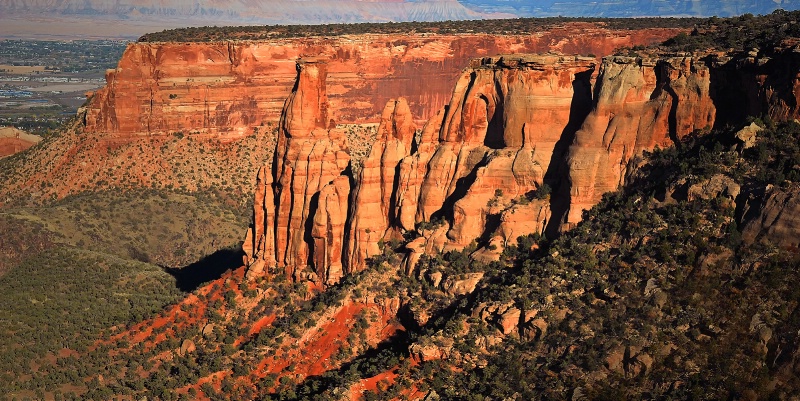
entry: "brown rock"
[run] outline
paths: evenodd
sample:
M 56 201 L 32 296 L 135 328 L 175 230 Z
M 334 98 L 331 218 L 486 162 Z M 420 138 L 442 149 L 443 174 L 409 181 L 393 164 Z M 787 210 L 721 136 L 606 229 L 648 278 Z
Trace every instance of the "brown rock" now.
M 425 34 L 344 36 L 327 38 L 301 38 L 254 41 L 203 43 L 134 43 L 129 45 L 117 68 L 106 72 L 106 87 L 96 92 L 90 102 L 85 120 L 89 132 L 124 134 L 155 134 L 185 130 L 233 139 L 248 134 L 254 127 L 279 120 L 284 101 L 295 83 L 294 60 L 314 55 L 331 63 L 332 85 L 330 89 L 332 110 L 337 110 L 342 121 L 350 123 L 374 122 L 379 118 L 383 105 L 392 98 L 406 96 L 413 114 L 425 121 L 444 105 L 452 92 L 453 77 L 474 57 L 505 52 L 543 52 L 554 50 L 569 53 L 608 54 L 619 46 L 660 43 L 681 31 L 677 29 L 610 30 L 598 24 L 564 24 L 532 35 L 429 35 Z
M 735 138 L 741 142 L 743 148 L 746 149 L 754 147 L 757 139 L 757 133 L 764 129 L 754 122 L 749 125 L 744 127 L 735 133 Z
M 259 170 L 256 183 L 256 191 L 254 199 L 254 224 L 248 230 L 242 246 L 245 253 L 244 263 L 248 268 L 246 276 L 249 280 L 264 275 L 265 269 L 274 267 L 276 263 L 275 256 L 275 238 L 274 234 L 275 210 L 272 174 L 265 165 Z
M 740 186 L 731 178 L 723 174 L 716 174 L 710 178 L 689 187 L 688 192 L 688 200 L 701 199 L 713 199 L 722 196 L 733 202 L 740 193 Z
M 263 178 L 263 202 L 256 200 L 255 224 L 245 241 L 256 245 L 248 245 L 245 250 L 250 267 L 248 277 L 258 276 L 267 267 L 274 265 L 285 270 L 287 276 L 297 278 L 304 277 L 325 282 L 336 282 L 341 256 L 333 253 L 340 252 L 346 216 L 347 188 L 340 177 L 349 161 L 342 132 L 334 129 L 326 130 L 329 123 L 327 110 L 325 82 L 327 69 L 325 64 L 312 60 L 297 63 L 297 82 L 295 90 L 286 102 L 280 126 L 281 130 L 275 154 L 272 188 L 273 196 L 268 188 L 269 179 Z M 270 228 L 274 223 L 274 245 L 270 247 Z M 312 259 L 312 246 L 316 243 L 326 247 L 316 251 Z M 320 194 L 326 186 L 330 187 L 325 193 Z M 262 256 L 257 257 L 259 249 L 263 250 Z M 274 249 L 274 255 L 269 253 L 270 248 Z M 316 262 L 322 266 L 311 266 Z M 303 272 L 307 267 L 312 270 Z
M 420 190 L 428 171 L 428 163 L 433 155 L 439 142 L 438 138 L 446 111 L 442 109 L 425 124 L 418 141 L 415 145 L 416 152 L 402 160 L 399 167 L 398 181 L 395 216 L 397 216 L 396 223 L 399 228 L 410 231 L 415 229 L 417 221 L 426 221 L 422 215 L 418 214 L 418 204 L 421 194 Z
M 186 339 L 181 343 L 181 346 L 178 353 L 180 356 L 184 356 L 190 353 L 192 353 L 196 351 L 196 346 L 195 344 L 192 340 Z
M 763 241 L 781 247 L 788 247 L 795 248 L 800 247 L 800 186 L 794 185 L 787 189 L 773 188 L 764 195 L 763 205 L 750 206 L 746 208 L 742 231 L 742 239 L 747 243 L 753 243 L 757 241 Z
M 543 234 L 551 215 L 549 200 L 543 200 L 535 199 L 531 201 L 514 205 L 502 212 L 500 220 L 500 225 L 497 232 L 503 239 L 503 246 L 516 245 L 519 236 L 535 233 Z
M 471 293 L 474 291 L 479 281 L 483 278 L 484 274 L 483 272 L 476 272 L 474 273 L 468 273 L 463 275 L 463 278 L 456 279 L 448 277 L 448 278 L 443 285 L 443 289 L 450 295 L 463 295 Z
M 542 185 L 556 146 L 570 123 L 571 111 L 590 106 L 590 81 L 595 59 L 548 55 L 516 55 L 476 59 L 457 81 L 453 97 L 443 117 L 439 137 L 440 144 L 427 165 L 418 200 L 414 202 L 402 182 L 399 193 L 403 194 L 401 205 L 417 204 L 416 222 L 428 221 L 441 214 L 451 222 L 446 248 L 462 248 L 477 238 L 496 229 L 502 212 L 511 199 L 518 198 Z M 410 227 L 409 214 L 402 210 L 403 227 Z M 414 171 L 408 161 L 401 168 L 401 172 Z
M 22 151 L 40 142 L 42 138 L 36 135 L 29 134 L 13 127 L 0 127 L 0 158 L 14 154 Z
M 520 323 L 520 319 L 522 312 L 518 308 L 512 307 L 507 310 L 500 316 L 499 323 L 501 330 L 504 335 L 508 335 L 518 331 L 518 327 Z

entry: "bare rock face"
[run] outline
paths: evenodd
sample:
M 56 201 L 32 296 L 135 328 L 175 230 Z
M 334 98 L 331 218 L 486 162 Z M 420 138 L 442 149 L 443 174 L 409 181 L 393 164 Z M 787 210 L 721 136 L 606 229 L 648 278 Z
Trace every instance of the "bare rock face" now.
M 749 125 L 744 127 L 735 133 L 735 138 L 741 142 L 743 148 L 746 149 L 750 148 L 754 146 L 757 140 L 757 134 L 764 129 L 754 122 Z
M 569 151 L 570 206 L 567 223 L 577 223 L 581 218 L 582 212 L 597 203 L 605 192 L 612 191 L 623 185 L 630 161 L 644 150 L 651 150 L 657 146 L 666 147 L 695 130 L 710 128 L 714 125 L 716 109 L 710 95 L 710 71 L 706 63 L 697 58 L 687 57 L 671 57 L 655 60 L 616 56 L 604 58 L 597 81 L 593 109 L 581 126 Z
M 543 200 L 535 199 L 529 202 L 514 205 L 503 211 L 500 218 L 500 225 L 498 229 L 498 233 L 504 241 L 503 246 L 516 245 L 519 236 L 535 233 L 541 233 L 545 231 L 546 225 L 550 221 L 551 212 L 548 199 Z
M 769 189 L 765 195 L 763 204 L 746 208 L 742 231 L 742 239 L 747 243 L 752 243 L 758 241 L 764 241 L 779 247 L 785 247 L 796 248 L 800 247 L 800 188 L 795 185 L 788 189 L 776 188 Z
M 410 103 L 402 98 L 390 100 L 382 112 L 378 135 L 356 178 L 351 176 L 350 159 L 342 132 L 332 128 L 326 85 L 327 63 L 318 59 L 299 62 L 296 88 L 284 106 L 272 172 L 264 169 L 259 173 L 254 215 L 256 224 L 249 232 L 244 245 L 250 278 L 281 269 L 294 280 L 309 280 L 320 285 L 332 285 L 344 275 L 364 269 L 367 260 L 381 251 L 378 245 L 413 230 L 422 235 L 407 244 L 408 253 L 400 269 L 407 274 L 417 273 L 416 264 L 423 254 L 465 248 L 477 242 L 480 249 L 471 256 L 491 261 L 520 236 L 540 232 L 561 223 L 568 206 L 567 223 L 577 222 L 583 210 L 595 204 L 603 193 L 621 186 L 639 154 L 659 146 L 669 146 L 692 132 L 713 126 L 716 115 L 710 76 L 720 65 L 709 58 L 678 56 L 660 58 L 606 57 L 593 89 L 594 59 L 575 56 L 522 55 L 475 58 L 458 78 L 450 102 L 417 133 Z M 737 197 L 740 189 L 725 176 L 716 176 L 687 190 L 690 198 Z M 793 219 L 779 217 L 778 206 L 767 204 L 756 236 L 793 230 Z M 781 206 L 794 204 L 775 195 Z M 535 335 L 536 329 L 528 327 L 525 335 Z M 545 191 L 552 185 L 560 191 Z
M 713 199 L 721 196 L 733 202 L 739 194 L 741 189 L 739 185 L 731 178 L 722 174 L 717 174 L 708 179 L 693 185 L 688 188 L 688 200 L 701 199 Z
M 344 249 L 346 226 L 346 219 L 348 211 L 348 199 L 350 192 L 350 179 L 346 176 L 340 175 L 331 183 L 322 188 L 319 194 L 318 208 L 314 216 L 312 233 L 313 243 L 313 263 L 315 271 L 318 277 L 324 278 L 324 282 L 329 285 L 337 283 L 344 276 L 344 269 L 342 259 Z
M 27 133 L 13 127 L 0 127 L 0 158 L 20 152 L 40 142 L 42 138 L 38 136 Z
M 474 273 L 468 273 L 463 275 L 463 277 L 448 277 L 446 281 L 443 284 L 443 288 L 445 292 L 451 295 L 465 295 L 473 292 L 479 282 L 484 276 L 484 272 L 476 272 Z
M 386 104 L 378 130 L 378 136 L 362 166 L 354 192 L 354 202 L 353 206 L 348 267 L 350 272 L 363 270 L 366 259 L 379 253 L 379 241 L 385 238 L 389 229 L 394 226 L 397 218 L 393 202 L 397 189 L 399 164 L 411 153 L 416 128 L 407 101 L 401 97 Z
M 443 217 L 450 223 L 445 249 L 462 248 L 477 238 L 491 236 L 501 220 L 501 214 L 511 203 L 542 186 L 548 173 L 553 174 L 558 167 L 552 161 L 554 152 L 564 151 L 565 141 L 573 132 L 570 128 L 571 119 L 580 121 L 582 110 L 588 111 L 591 101 L 591 75 L 594 69 L 594 59 L 551 55 L 514 55 L 477 59 L 464 71 L 456 84 L 452 98 L 440 122 L 437 118 L 428 123 L 419 146 L 420 151 L 401 164 L 401 181 L 398 193 L 399 216 L 403 228 L 411 229 L 411 206 L 416 204 L 415 223 Z M 428 130 L 439 127 L 438 143 L 430 157 L 432 139 Z M 421 191 L 410 189 L 411 185 L 420 185 Z M 536 228 L 544 227 L 544 219 Z M 425 179 L 419 184 L 418 176 Z
M 174 43 L 142 42 L 129 44 L 117 68 L 106 73 L 107 85 L 90 98 L 85 120 L 87 131 L 125 137 L 133 135 L 153 135 L 182 131 L 234 141 L 252 132 L 253 127 L 278 121 L 286 97 L 290 95 L 295 81 L 294 60 L 314 55 L 330 63 L 331 84 L 329 90 L 331 104 L 341 122 L 352 123 L 375 122 L 381 116 L 382 107 L 391 99 L 405 96 L 415 117 L 424 122 L 447 102 L 452 91 L 453 78 L 474 57 L 510 52 L 544 52 L 553 50 L 571 54 L 608 54 L 617 47 L 659 43 L 683 31 L 679 29 L 612 30 L 595 24 L 566 24 L 532 35 L 437 35 L 419 34 L 391 35 L 354 35 L 326 38 L 301 38 L 252 41 L 205 43 Z
M 258 171 L 254 201 L 254 224 L 248 231 L 242 246 L 245 253 L 244 264 L 248 266 L 247 279 L 253 279 L 263 275 L 266 267 L 272 267 L 276 266 L 275 253 L 275 234 L 274 230 L 275 218 L 275 209 L 272 172 L 265 166 Z
M 325 81 L 327 72 L 325 63 L 307 59 L 297 63 L 298 78 L 295 90 L 286 102 L 280 124 L 281 132 L 276 149 L 271 181 L 262 176 L 255 204 L 255 223 L 248 233 L 245 242 L 245 263 L 249 266 L 248 277 L 258 276 L 268 268 L 282 268 L 289 277 L 320 282 L 334 281 L 341 276 L 341 255 L 331 250 L 342 249 L 349 181 L 340 179 L 350 160 L 346 149 L 343 133 L 335 129 L 327 129 L 329 124 Z M 314 249 L 317 244 L 324 249 Z
M 439 145 L 438 137 L 446 110 L 442 109 L 424 125 L 418 142 L 415 144 L 416 152 L 402 160 L 399 166 L 398 181 L 398 188 L 395 198 L 395 209 L 396 223 L 401 230 L 414 230 L 418 221 L 424 221 L 418 211 L 418 204 L 421 194 L 421 187 L 428 170 L 428 163 Z

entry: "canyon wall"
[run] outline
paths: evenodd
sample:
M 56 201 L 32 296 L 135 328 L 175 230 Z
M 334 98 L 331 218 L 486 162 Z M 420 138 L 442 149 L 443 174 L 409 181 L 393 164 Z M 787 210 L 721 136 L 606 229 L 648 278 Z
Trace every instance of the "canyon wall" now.
M 560 27 L 527 35 L 495 35 L 473 34 L 447 35 L 424 34 L 392 35 L 369 34 L 348 36 L 287 39 L 270 41 L 243 41 L 200 43 L 130 43 L 117 68 L 106 73 L 107 85 L 92 96 L 85 115 L 85 132 L 110 133 L 118 136 L 160 134 L 180 131 L 225 139 L 238 138 L 267 123 L 278 121 L 283 103 L 290 93 L 295 81 L 294 62 L 300 58 L 315 57 L 328 61 L 328 97 L 338 123 L 378 122 L 384 105 L 391 99 L 404 96 L 417 123 L 426 121 L 449 100 L 455 75 L 473 58 L 508 53 L 557 51 L 568 54 L 605 55 L 620 47 L 658 43 L 676 34 L 679 29 L 612 30 L 588 23 L 571 23 Z
M 568 156 L 570 187 L 570 205 L 567 223 L 580 222 L 582 212 L 597 203 L 604 193 L 614 190 L 623 184 L 629 162 L 643 151 L 671 146 L 685 136 L 699 129 L 710 129 L 714 124 L 716 110 L 710 95 L 711 78 L 708 65 L 697 57 L 686 56 L 649 59 L 634 57 L 609 57 L 603 64 L 597 82 L 593 109 L 576 134 Z
M 703 53 L 685 54 L 647 55 L 640 57 L 608 57 L 604 59 L 596 84 L 592 109 L 576 134 L 567 156 L 569 198 L 560 201 L 569 204 L 564 220 L 567 228 L 580 221 L 582 212 L 599 202 L 604 193 L 615 190 L 626 183 L 626 178 L 638 165 L 637 157 L 644 151 L 676 145 L 689 134 L 707 132 L 712 128 L 742 125 L 748 116 L 763 116 L 774 121 L 787 121 L 800 117 L 800 84 L 798 44 L 790 41 L 775 49 L 753 50 L 745 54 Z
M 549 203 L 532 196 L 544 183 L 558 145 L 574 120 L 580 121 L 591 106 L 591 78 L 596 59 L 587 57 L 543 55 L 512 55 L 476 59 L 460 74 L 450 102 L 415 136 L 416 128 L 406 99 L 389 100 L 383 112 L 376 140 L 356 176 L 347 169 L 348 156 L 339 131 L 324 122 L 329 120 L 325 79 L 328 64 L 319 61 L 298 63 L 297 86 L 285 104 L 271 178 L 267 168 L 261 170 L 256 191 L 255 222 L 245 238 L 245 263 L 249 266 L 248 277 L 282 271 L 295 279 L 309 279 L 318 284 L 334 284 L 343 275 L 364 269 L 367 260 L 382 253 L 379 244 L 416 229 L 416 225 L 436 218 L 446 222 L 447 230 L 440 230 L 436 238 L 421 237 L 418 242 L 434 241 L 436 250 L 463 248 L 479 237 L 494 238 L 494 229 L 503 226 L 497 240 L 504 244 L 523 234 L 542 231 L 547 223 Z M 350 178 L 355 183 L 350 193 Z
M 749 115 L 762 113 L 776 120 L 798 117 L 795 77 L 784 69 L 769 69 L 773 59 L 712 54 L 668 54 L 633 57 L 612 56 L 604 58 L 595 82 L 595 58 L 575 56 L 516 54 L 473 59 L 456 80 L 450 101 L 418 131 L 408 101 L 402 98 L 390 100 L 384 108 L 376 139 L 356 174 L 346 147 L 332 121 L 338 110 L 327 102 L 326 77 L 331 62 L 318 59 L 298 62 L 297 83 L 282 112 L 281 131 L 271 171 L 266 166 L 259 174 L 254 223 L 247 235 L 245 250 L 249 278 L 284 272 L 297 281 L 306 279 L 320 286 L 336 283 L 342 276 L 365 269 L 369 259 L 382 255 L 381 245 L 410 236 L 403 269 L 411 273 L 422 254 L 470 248 L 474 258 L 493 260 L 519 236 L 561 229 L 579 221 L 582 211 L 596 204 L 604 193 L 619 188 L 647 150 L 674 145 L 689 134 L 705 132 L 715 126 L 741 123 Z M 735 101 L 753 112 L 734 115 L 718 112 L 717 104 L 731 101 L 732 91 L 739 91 Z M 791 50 L 774 55 L 774 65 L 783 65 L 799 57 Z M 750 82 L 737 87 L 731 82 Z

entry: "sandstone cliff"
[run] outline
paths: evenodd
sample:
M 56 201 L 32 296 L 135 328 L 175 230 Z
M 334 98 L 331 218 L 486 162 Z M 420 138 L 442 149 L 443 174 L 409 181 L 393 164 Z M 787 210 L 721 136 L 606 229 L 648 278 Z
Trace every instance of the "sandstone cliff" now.
M 566 161 L 569 166 L 569 211 L 564 220 L 568 226 L 580 221 L 582 212 L 597 203 L 604 193 L 615 190 L 625 183 L 626 177 L 636 166 L 636 158 L 646 151 L 678 144 L 682 138 L 695 132 L 705 132 L 714 127 L 742 124 L 747 116 L 767 116 L 774 121 L 785 121 L 798 118 L 800 97 L 796 68 L 800 63 L 796 42 L 784 47 L 729 55 L 714 53 L 628 57 L 615 56 L 604 58 L 595 87 L 592 109 L 576 134 Z
M 517 236 L 559 229 L 562 223 L 576 223 L 582 212 L 598 202 L 602 194 L 622 186 L 644 152 L 678 143 L 684 136 L 737 120 L 717 112 L 716 104 L 726 98 L 726 83 L 732 79 L 731 64 L 738 65 L 739 80 L 763 84 L 743 93 L 747 106 L 784 120 L 798 111 L 777 82 L 787 83 L 791 74 L 751 69 L 765 62 L 703 54 L 642 57 L 605 57 L 593 88 L 594 58 L 552 55 L 508 55 L 473 59 L 456 81 L 450 101 L 418 133 L 409 103 L 404 99 L 390 100 L 384 109 L 376 138 L 356 175 L 340 132 L 330 127 L 328 111 L 339 112 L 328 103 L 324 62 L 302 63 L 296 89 L 285 105 L 271 178 L 264 169 L 259 176 L 255 215 L 257 224 L 248 235 L 246 247 L 251 277 L 263 274 L 264 266 L 282 268 L 294 279 L 306 278 L 319 284 L 333 284 L 344 275 L 364 269 L 367 260 L 382 253 L 380 245 L 409 233 L 417 237 L 408 244 L 403 270 L 411 272 L 422 254 L 478 246 L 473 258 L 496 260 L 505 246 L 516 243 Z
M 414 116 L 420 122 L 428 119 L 448 101 L 454 77 L 472 58 L 510 52 L 538 52 L 555 51 L 580 54 L 609 54 L 617 47 L 657 43 L 677 34 L 677 29 L 627 30 L 611 30 L 592 24 L 569 24 L 529 35 L 436 35 L 426 34 L 388 35 L 370 34 L 329 38 L 322 37 L 265 41 L 205 43 L 137 43 L 129 45 L 116 70 L 108 70 L 106 87 L 96 92 L 92 98 L 85 117 L 86 131 L 96 133 L 110 133 L 121 136 L 185 131 L 231 139 L 241 137 L 256 127 L 279 119 L 282 106 L 294 83 L 294 61 L 301 57 L 313 56 L 329 61 L 328 96 L 340 123 L 377 122 L 386 102 L 396 97 L 405 97 Z
M 312 56 L 328 61 L 327 95 L 338 124 L 359 123 L 371 131 L 379 122 L 384 105 L 390 100 L 405 97 L 417 126 L 421 126 L 448 102 L 457 76 L 471 58 L 504 53 L 557 51 L 567 53 L 607 55 L 617 47 L 656 43 L 673 36 L 680 29 L 613 30 L 592 23 L 569 23 L 524 35 L 440 34 L 377 34 L 199 43 L 173 43 L 159 42 L 130 44 L 116 69 L 107 71 L 107 86 L 93 93 L 79 113 L 79 124 L 31 154 L 29 164 L 1 175 L 25 178 L 5 179 L 0 192 L 1 202 L 38 202 L 44 199 L 57 199 L 89 189 L 150 188 L 181 188 L 191 191 L 223 191 L 238 199 L 248 199 L 253 193 L 257 173 L 266 158 L 271 158 L 282 108 L 296 81 L 295 60 Z M 368 143 L 349 143 L 356 158 L 369 151 Z
M 406 100 L 402 98 L 395 101 L 390 101 L 384 110 L 376 141 L 373 145 L 368 156 L 364 161 L 354 189 L 349 244 L 348 267 L 351 272 L 363 269 L 367 258 L 377 255 L 380 251 L 378 243 L 386 237 L 389 229 L 395 226 L 396 217 L 394 206 L 398 183 L 397 171 L 401 161 L 411 153 L 416 128 Z
M 653 148 L 670 146 L 683 137 L 697 129 L 711 128 L 714 124 L 715 107 L 710 96 L 710 72 L 707 64 L 694 56 L 651 59 L 628 57 L 610 57 L 605 59 L 602 65 L 595 90 L 596 95 L 593 108 L 576 135 L 569 152 L 570 206 L 567 222 L 574 223 L 580 220 L 582 211 L 589 208 L 599 201 L 603 193 L 614 190 L 623 183 L 628 166 L 633 157 Z
M 554 153 L 563 152 L 564 140 L 572 134 L 571 120 L 580 121 L 591 100 L 591 77 L 595 61 L 590 58 L 558 56 L 501 56 L 476 60 L 461 76 L 455 87 L 452 99 L 443 116 L 434 153 L 421 152 L 404 162 L 404 166 L 423 165 L 424 176 L 419 193 L 405 188 L 400 188 L 397 205 L 417 205 L 416 211 L 408 207 L 400 213 L 413 213 L 416 223 L 443 217 L 451 225 L 447 235 L 447 247 L 462 248 L 477 238 L 490 239 L 500 222 L 502 213 L 520 203 L 529 203 L 532 193 L 545 184 L 545 177 L 559 168 L 557 163 L 551 163 Z M 400 219 L 408 230 L 411 217 L 401 215 Z M 548 217 L 545 212 L 537 227 L 545 227 Z M 431 157 L 427 163 L 420 160 Z
M 248 275 L 252 277 L 275 268 L 282 268 L 289 277 L 319 281 L 320 277 L 310 268 L 315 260 L 323 264 L 316 269 L 321 273 L 334 269 L 333 276 L 342 274 L 335 271 L 340 257 L 331 255 L 331 248 L 341 248 L 344 234 L 341 211 L 343 198 L 336 193 L 347 192 L 347 182 L 342 190 L 336 190 L 343 185 L 341 180 L 334 182 L 346 168 L 350 160 L 342 131 L 329 129 L 328 108 L 325 82 L 327 74 L 327 64 L 314 60 L 304 60 L 297 63 L 297 82 L 294 90 L 286 102 L 281 119 L 279 135 L 271 173 L 264 168 L 260 172 L 254 216 L 256 222 L 246 236 L 245 263 L 251 267 Z M 314 249 L 314 244 L 322 245 L 323 249 Z
M 27 133 L 21 130 L 11 127 L 0 127 L 0 158 L 20 152 L 32 146 L 41 141 L 41 137 Z
M 426 125 L 415 140 L 416 128 L 406 99 L 392 100 L 385 106 L 377 138 L 356 177 L 351 195 L 345 168 L 349 159 L 336 129 L 327 129 L 327 95 L 325 91 L 325 64 L 301 62 L 295 90 L 285 104 L 271 180 L 262 168 L 256 193 L 254 226 L 248 233 L 245 247 L 250 278 L 263 274 L 266 268 L 283 267 L 289 276 L 329 284 L 337 281 L 342 274 L 363 269 L 366 259 L 381 253 L 380 244 L 433 219 L 444 219 L 446 226 L 424 239 L 436 244 L 432 250 L 463 248 L 479 238 L 489 242 L 497 233 L 501 247 L 518 236 L 544 230 L 550 215 L 548 202 L 531 196 L 542 187 L 549 171 L 559 167 L 550 160 L 563 158 L 563 138 L 572 135 L 571 121 L 580 120 L 588 109 L 594 59 L 571 56 L 512 55 L 477 59 L 461 74 L 449 105 Z M 302 275 L 307 266 L 314 274 Z M 418 250 L 429 249 L 432 245 L 419 246 Z

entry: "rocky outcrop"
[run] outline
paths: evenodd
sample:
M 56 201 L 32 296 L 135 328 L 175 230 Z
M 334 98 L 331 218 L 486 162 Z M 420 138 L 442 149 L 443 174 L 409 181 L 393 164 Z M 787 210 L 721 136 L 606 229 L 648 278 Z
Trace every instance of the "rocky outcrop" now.
M 624 183 L 628 167 L 632 159 L 644 150 L 669 146 L 695 130 L 710 128 L 714 125 L 716 109 L 710 95 L 710 70 L 706 62 L 696 57 L 687 56 L 652 59 L 613 56 L 604 59 L 598 76 L 593 109 L 581 126 L 570 149 L 568 158 L 570 187 L 570 203 L 567 223 L 577 223 L 581 218 L 582 212 L 598 202 L 603 193 L 615 190 Z
M 341 248 L 344 234 L 343 223 L 345 216 L 342 212 L 350 184 L 339 179 L 349 163 L 343 132 L 329 128 L 328 109 L 325 83 L 327 72 L 326 63 L 313 60 L 304 60 L 297 63 L 297 83 L 292 94 L 286 101 L 280 125 L 281 133 L 278 139 L 272 171 L 272 180 L 266 178 L 266 169 L 261 170 L 254 215 L 256 221 L 247 234 L 245 244 L 245 263 L 249 266 L 248 277 L 255 277 L 272 268 L 283 269 L 290 278 L 327 282 L 329 278 L 318 274 L 341 275 L 340 256 L 331 254 L 331 249 Z M 314 249 L 315 243 L 325 249 Z
M 259 170 L 256 183 L 253 211 L 253 224 L 247 232 L 242 245 L 245 256 L 244 264 L 248 266 L 247 277 L 251 279 L 263 275 L 265 268 L 276 266 L 275 251 L 275 210 L 272 171 L 265 166 Z
M 787 188 L 769 188 L 763 196 L 763 203 L 752 205 L 746 205 L 744 213 L 744 219 L 742 227 L 742 239 L 747 243 L 753 243 L 757 241 L 762 241 L 780 247 L 796 249 L 800 247 L 800 238 L 797 234 L 800 230 L 800 187 L 795 184 Z
M 350 192 L 350 181 L 348 176 L 340 175 L 331 183 L 322 188 L 319 194 L 318 207 L 313 219 L 313 227 L 311 235 L 313 239 L 313 266 L 317 277 L 323 278 L 325 283 L 329 285 L 337 283 L 344 276 L 343 254 L 344 254 L 346 226 L 348 211 L 348 200 Z
M 403 162 L 400 173 L 415 172 L 415 177 L 424 176 L 420 191 L 407 190 L 404 185 L 417 184 L 413 179 L 401 184 L 397 204 L 401 205 L 400 220 L 406 228 L 410 223 L 410 205 L 416 205 L 415 218 L 416 223 L 444 217 L 450 225 L 447 248 L 462 248 L 477 238 L 491 238 L 500 221 L 502 212 L 512 205 L 512 201 L 525 198 L 545 184 L 545 177 L 559 168 L 552 162 L 554 153 L 562 152 L 571 134 L 571 121 L 581 120 L 591 101 L 591 77 L 595 60 L 588 58 L 557 56 L 517 56 L 477 59 L 461 76 L 455 87 L 453 97 L 442 118 L 436 150 L 426 163 L 429 152 L 422 152 Z M 423 142 L 419 147 L 430 149 L 430 145 Z M 434 119 L 433 128 L 440 124 Z
M 251 133 L 254 128 L 279 120 L 284 101 L 291 93 L 295 78 L 294 61 L 312 55 L 329 62 L 329 99 L 340 123 L 373 123 L 379 120 L 384 105 L 391 99 L 402 97 L 407 98 L 412 115 L 420 122 L 429 119 L 447 102 L 452 91 L 453 79 L 472 58 L 508 52 L 544 52 L 552 50 L 584 54 L 607 54 L 617 47 L 661 42 L 677 33 L 677 29 L 627 30 L 611 30 L 591 24 L 568 24 L 529 35 L 435 35 L 425 34 L 385 35 L 371 34 L 325 38 L 321 37 L 274 40 L 203 43 L 137 43 L 129 45 L 117 68 L 106 73 L 107 86 L 92 95 L 85 118 L 86 131 L 125 137 L 129 135 L 157 135 L 175 132 L 233 140 Z
M 0 158 L 20 152 L 40 142 L 42 138 L 38 136 L 27 133 L 13 127 L 0 127 Z
M 263 274 L 265 267 L 283 267 L 291 277 L 332 284 L 343 274 L 363 269 L 367 259 L 380 253 L 379 243 L 437 218 L 445 222 L 408 248 L 412 250 L 405 270 L 413 271 L 414 261 L 424 252 L 463 248 L 478 238 L 488 240 L 497 235 L 508 235 L 500 245 L 521 235 L 542 231 L 549 217 L 541 201 L 531 203 L 528 197 L 543 186 L 559 142 L 570 135 L 570 121 L 589 107 L 593 58 L 547 55 L 517 55 L 475 59 L 458 80 L 449 106 L 428 123 L 415 140 L 416 128 L 406 99 L 391 100 L 384 109 L 378 135 L 356 178 L 348 206 L 348 184 L 342 176 L 349 160 L 339 132 L 329 127 L 324 62 L 299 63 L 299 76 L 295 91 L 285 104 L 271 181 L 262 170 L 254 214 L 257 224 L 274 225 L 274 234 L 267 228 L 252 227 L 245 246 L 250 277 Z M 341 235 L 350 233 L 344 246 Z M 349 210 L 349 219 L 345 220 L 343 210 Z M 268 203 L 273 197 L 274 211 Z M 503 230 L 495 232 L 502 222 Z
M 577 222 L 582 211 L 594 205 L 604 193 L 619 188 L 642 152 L 673 145 L 689 134 L 711 128 L 717 120 L 715 102 L 721 89 L 711 87 L 711 75 L 720 71 L 731 59 L 681 55 L 662 57 L 606 57 L 593 88 L 594 58 L 545 54 L 484 57 L 473 60 L 457 80 L 450 102 L 417 133 L 410 105 L 405 99 L 390 100 L 384 109 L 376 139 L 355 177 L 342 136 L 329 121 L 324 62 L 301 63 L 297 87 L 284 108 L 271 185 L 257 191 L 255 221 L 273 225 L 274 230 L 253 228 L 246 244 L 251 276 L 262 274 L 268 266 L 282 267 L 290 277 L 331 285 L 347 274 L 364 269 L 368 259 L 381 254 L 380 243 L 389 243 L 410 231 L 414 238 L 405 245 L 406 256 L 400 267 L 406 273 L 420 273 L 415 266 L 421 255 L 475 246 L 471 257 L 487 261 L 499 258 L 504 247 L 515 244 L 518 237 Z M 741 189 L 726 176 L 719 175 L 685 188 L 688 199 L 725 197 L 735 202 Z M 772 97 L 761 97 L 763 110 L 772 110 Z M 270 180 L 263 174 L 262 185 L 270 185 Z M 260 242 L 273 234 L 274 241 Z M 274 198 L 274 212 L 267 204 Z
M 735 180 L 723 174 L 716 174 L 710 178 L 689 186 L 687 194 L 687 200 L 691 201 L 697 199 L 705 199 L 707 200 L 721 197 L 731 202 L 735 201 L 739 194 L 741 189 Z
M 411 153 L 416 128 L 406 100 L 402 98 L 389 102 L 384 109 L 376 140 L 363 164 L 356 181 L 351 221 L 351 234 L 349 242 L 349 272 L 363 270 L 367 259 L 380 253 L 378 242 L 387 237 L 388 230 L 395 226 L 396 217 L 393 205 L 397 190 L 398 176 L 398 168 L 401 161 Z

